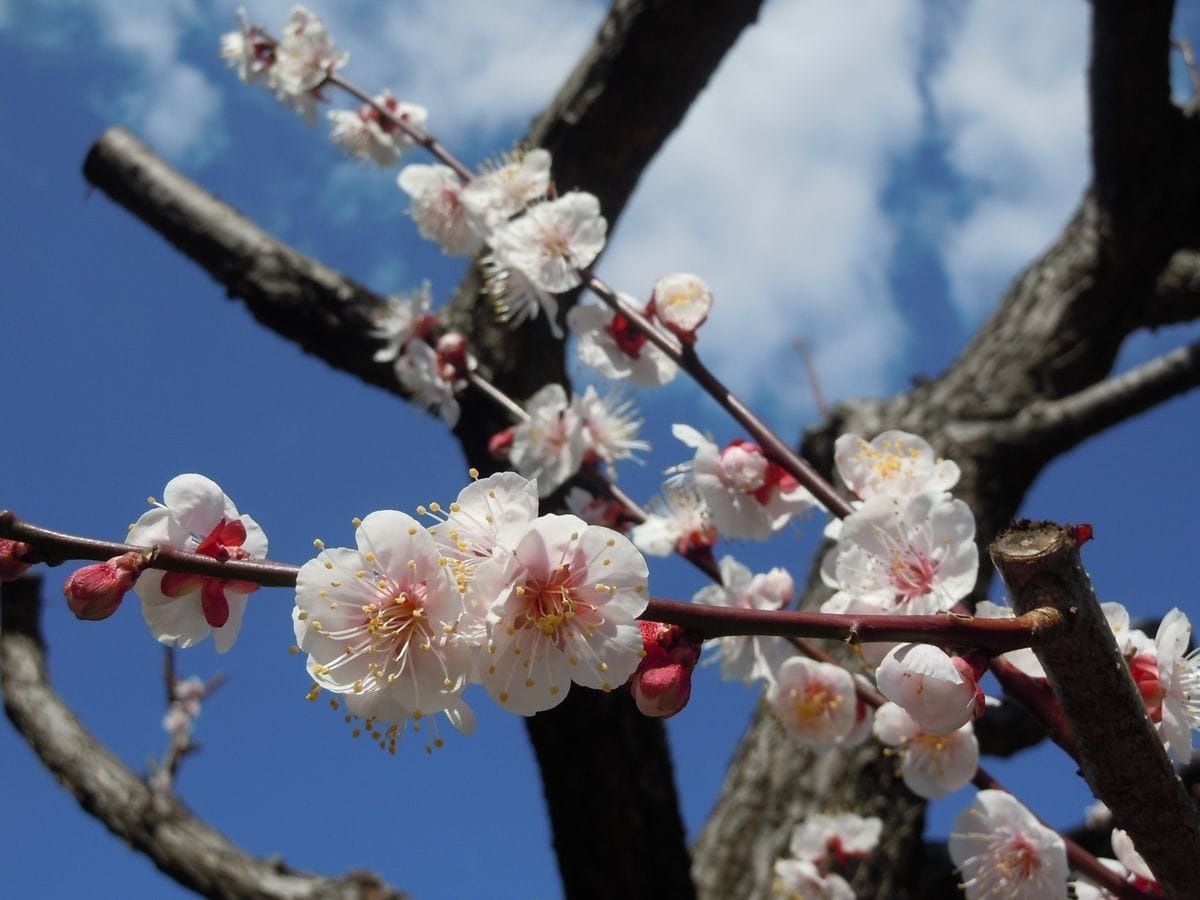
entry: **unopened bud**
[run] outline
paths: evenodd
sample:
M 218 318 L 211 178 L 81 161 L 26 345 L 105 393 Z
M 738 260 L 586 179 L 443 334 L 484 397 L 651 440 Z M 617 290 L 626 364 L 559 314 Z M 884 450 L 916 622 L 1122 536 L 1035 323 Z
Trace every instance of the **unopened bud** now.
M 697 276 L 689 273 L 673 273 L 660 278 L 653 289 L 652 302 L 658 320 L 686 343 L 695 343 L 696 331 L 707 318 L 713 302 L 712 293 L 704 281 Z
M 663 718 L 672 716 L 683 708 L 690 698 L 692 673 L 700 655 L 700 639 L 698 635 L 678 626 L 654 622 L 640 621 L 645 655 L 630 681 L 631 691 L 640 712 L 647 716 Z
M 119 606 L 128 590 L 133 586 L 147 562 L 147 557 L 142 553 L 130 552 L 103 562 L 83 567 L 72 574 L 64 585 L 64 594 L 73 613 L 79 618 L 85 620 L 102 620 L 112 615 Z
M 40 555 L 35 548 L 24 542 L 6 539 L 0 539 L 0 581 L 11 581 L 19 577 L 33 564 L 40 561 Z

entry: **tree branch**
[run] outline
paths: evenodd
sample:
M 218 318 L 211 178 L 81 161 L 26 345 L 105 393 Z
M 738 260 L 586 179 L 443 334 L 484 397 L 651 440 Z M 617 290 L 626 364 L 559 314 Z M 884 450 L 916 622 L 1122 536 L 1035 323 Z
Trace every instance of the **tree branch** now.
M 993 542 L 990 553 L 1018 613 L 1051 604 L 1067 617 L 1071 625 L 1057 640 L 1035 649 L 1061 705 L 1076 730 L 1075 746 L 1081 771 L 1095 795 L 1109 806 L 1117 824 L 1128 832 L 1170 898 L 1190 898 L 1200 883 L 1200 814 L 1171 763 L 1142 701 L 1080 561 L 1079 546 L 1066 529 L 1051 523 L 1019 522 Z
M 273 237 L 229 205 L 184 176 L 123 128 L 109 128 L 89 150 L 82 169 L 88 181 L 133 213 L 224 286 L 229 296 L 241 298 L 258 321 L 331 365 L 403 397 L 391 364 L 374 362 L 373 355 L 383 342 L 371 336 L 374 315 L 386 307 L 385 299 L 342 274 L 301 253 Z
M 1153 291 L 1142 305 L 1142 323 L 1145 327 L 1156 328 L 1194 320 L 1200 316 L 1200 252 L 1188 249 L 1177 251 L 1158 278 Z
M 1031 454 L 1051 459 L 1119 423 L 1149 410 L 1161 403 L 1200 385 L 1200 342 L 1168 352 L 1121 375 L 1101 381 L 1071 395 L 1053 400 L 1043 400 L 1032 403 L 1011 419 L 993 422 L 954 423 L 950 430 L 961 440 L 992 443 L 1007 452 Z
M 292 869 L 280 861 L 255 858 L 187 809 L 174 795 L 153 790 L 86 730 L 80 721 L 49 685 L 40 626 L 40 579 L 27 578 L 0 585 L 0 680 L 7 716 L 54 777 L 77 799 L 81 807 L 134 849 L 148 856 L 161 871 L 187 888 L 210 897 L 294 900 L 400 900 L 405 896 L 369 872 L 356 872 L 339 879 Z

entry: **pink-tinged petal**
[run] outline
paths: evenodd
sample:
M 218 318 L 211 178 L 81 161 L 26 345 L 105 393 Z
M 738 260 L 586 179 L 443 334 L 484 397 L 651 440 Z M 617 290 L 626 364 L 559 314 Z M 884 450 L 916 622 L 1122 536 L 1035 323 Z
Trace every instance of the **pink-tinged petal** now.
M 162 574 L 160 589 L 165 597 L 173 599 L 182 597 L 200 589 L 206 580 L 204 576 L 188 573 L 169 571 Z
M 221 581 L 209 578 L 204 580 L 201 590 L 201 604 L 205 619 L 211 628 L 220 628 L 226 624 L 230 615 L 229 604 L 224 592 L 224 586 Z
M 226 547 L 241 547 L 245 540 L 247 535 L 246 529 L 243 523 L 240 519 L 235 519 L 227 522 L 221 530 L 219 536 L 220 542 Z

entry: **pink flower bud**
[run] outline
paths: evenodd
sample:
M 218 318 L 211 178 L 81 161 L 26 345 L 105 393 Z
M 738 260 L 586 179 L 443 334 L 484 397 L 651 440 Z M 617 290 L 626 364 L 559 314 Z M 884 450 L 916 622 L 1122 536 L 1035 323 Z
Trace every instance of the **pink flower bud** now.
M 667 718 L 680 711 L 687 703 L 690 697 L 692 672 L 700 656 L 700 636 L 679 626 L 645 621 L 638 621 L 642 633 L 645 655 L 630 681 L 631 691 L 639 709 L 645 716 Z
M 0 581 L 11 581 L 19 577 L 33 564 L 40 561 L 40 554 L 30 545 L 23 542 L 6 539 L 0 539 Z
M 72 574 L 64 585 L 64 592 L 71 610 L 80 620 L 103 620 L 114 613 L 146 564 L 147 558 L 143 553 L 130 552 L 104 562 L 83 567 Z

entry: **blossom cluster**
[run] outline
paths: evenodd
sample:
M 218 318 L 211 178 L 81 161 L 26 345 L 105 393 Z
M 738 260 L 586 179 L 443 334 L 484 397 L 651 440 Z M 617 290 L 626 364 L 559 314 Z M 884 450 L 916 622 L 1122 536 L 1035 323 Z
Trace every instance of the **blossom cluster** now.
M 308 671 L 319 688 L 342 696 L 351 713 L 365 720 L 374 738 L 392 750 L 406 723 L 441 711 L 463 732 L 471 732 L 475 718 L 461 696 L 469 683 L 480 683 L 502 708 L 527 716 L 559 704 L 573 684 L 607 691 L 626 683 L 644 656 L 642 634 L 635 619 L 647 607 L 647 564 L 622 534 L 569 515 L 539 514 L 537 484 L 514 473 L 502 473 L 470 483 L 447 510 L 434 503 L 425 512 L 437 521 L 428 528 L 401 511 L 380 510 L 355 523 L 355 548 L 320 548 L 320 553 L 299 570 L 293 618 L 298 649 L 308 654 Z

